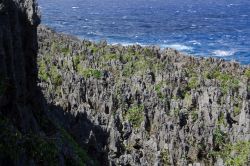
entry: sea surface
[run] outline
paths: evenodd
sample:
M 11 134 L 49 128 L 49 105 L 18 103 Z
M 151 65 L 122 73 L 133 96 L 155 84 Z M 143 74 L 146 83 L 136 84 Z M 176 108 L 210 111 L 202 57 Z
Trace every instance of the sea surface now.
M 244 64 L 250 64 L 250 0 L 38 0 L 39 6 L 42 16 L 42 23 L 47 25 L 58 31 L 70 34 L 75 35 L 82 39 L 88 39 L 93 41 L 106 40 L 111 44 L 120 43 L 124 45 L 136 44 L 147 45 L 157 45 L 163 48 L 168 47 L 174 48 L 180 51 L 197 56 L 203 56 L 208 57 L 210 56 L 223 58 L 227 60 L 234 60 Z

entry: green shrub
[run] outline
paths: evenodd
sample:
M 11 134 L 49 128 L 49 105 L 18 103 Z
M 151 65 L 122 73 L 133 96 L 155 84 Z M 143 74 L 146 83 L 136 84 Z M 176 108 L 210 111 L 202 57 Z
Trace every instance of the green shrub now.
M 117 58 L 119 57 L 115 54 L 106 54 L 102 56 L 103 61 L 105 62 L 115 60 L 119 59 Z
M 230 74 L 226 73 L 220 72 L 218 68 L 217 70 L 210 71 L 212 72 L 206 76 L 208 77 L 206 78 L 212 79 L 216 79 L 220 81 L 221 85 L 220 84 L 221 89 L 224 94 L 228 92 L 230 89 L 234 90 L 238 88 L 239 88 L 239 80 L 235 77 Z
M 38 76 L 40 80 L 45 82 L 49 82 L 50 79 L 51 81 L 51 83 L 56 86 L 58 87 L 59 86 L 62 84 L 62 77 L 59 73 L 59 72 L 57 68 L 58 67 L 54 65 L 50 67 L 50 69 L 48 68 L 45 60 L 44 59 L 40 59 L 39 61 L 38 59 L 38 68 L 39 66 Z
M 62 76 L 60 75 L 56 66 L 52 66 L 49 73 L 51 80 L 53 85 L 58 86 L 60 86 L 62 83 Z
M 196 110 L 192 110 L 191 115 L 192 121 L 195 122 L 198 120 L 198 112 Z
M 78 55 L 76 56 L 74 56 L 73 59 L 73 63 L 76 68 L 79 63 L 80 65 L 80 56 Z
M 148 68 L 149 70 L 149 65 L 147 61 L 143 59 L 141 59 L 139 60 L 134 63 L 134 67 L 136 72 L 140 72 L 144 73 Z
M 168 166 L 172 164 L 170 163 L 169 158 L 169 153 L 167 149 L 165 149 L 161 151 L 160 154 L 162 161 L 164 166 Z
M 122 57 L 123 60 L 127 63 L 127 62 L 131 62 L 133 59 L 133 55 L 128 53 L 126 55 L 125 53 Z
M 143 112 L 144 110 L 144 106 L 136 106 L 131 108 L 127 111 L 126 116 L 127 118 L 130 123 L 132 123 L 133 126 L 137 128 L 138 127 L 140 127 L 140 125 L 142 122 L 144 118 Z
M 102 72 L 96 69 L 88 68 L 84 68 L 79 64 L 77 67 L 77 69 L 78 73 L 84 77 L 89 78 L 89 77 L 93 77 L 99 79 L 102 77 Z
M 93 43 L 90 47 L 90 49 L 94 54 L 98 52 L 99 48 L 94 44 Z
M 164 96 L 161 91 L 162 87 L 163 89 L 164 83 L 165 82 L 161 82 L 155 85 L 155 90 L 157 94 L 157 96 L 161 99 L 165 98 L 164 97 Z
M 226 166 L 243 166 L 247 165 L 250 157 L 250 141 L 240 141 L 234 144 L 228 143 L 230 144 L 225 144 L 225 145 L 222 150 L 221 150 L 218 152 L 214 152 L 212 153 L 214 157 L 221 157 L 224 161 Z
M 236 116 L 240 114 L 241 110 L 239 106 L 234 106 L 234 116 Z
M 216 128 L 214 132 L 213 137 L 214 144 L 217 149 L 222 149 L 224 146 L 226 141 L 227 135 L 222 131 L 218 128 Z
M 155 54 L 154 54 L 153 50 L 148 48 L 144 48 L 143 52 L 144 50 L 144 55 L 150 57 L 154 57 Z
M 250 78 L 250 69 L 247 69 L 244 74 L 249 80 Z
M 66 48 L 62 48 L 61 51 L 64 55 L 71 55 L 69 54 L 73 51 L 69 48 L 65 47 Z
M 222 74 L 218 68 L 216 71 L 215 69 L 214 73 L 213 71 L 211 77 L 215 79 L 219 79 L 219 78 Z M 225 78 L 226 78 L 226 77 L 225 76 Z
M 229 166 L 242 166 L 247 165 L 249 160 L 250 154 L 250 141 L 242 141 L 235 144 L 231 144 L 227 145 L 225 149 L 223 151 L 224 155 L 221 156 L 224 156 L 226 165 Z M 235 153 L 235 155 L 232 155 L 232 153 Z
M 218 125 L 222 125 L 226 126 L 225 118 L 224 117 L 224 113 L 220 113 L 218 119 Z
M 134 73 L 133 66 L 134 65 L 130 62 L 126 64 L 123 69 L 122 74 L 123 76 L 128 77 L 132 76 Z
M 189 79 L 188 86 L 190 89 L 194 89 L 198 87 L 199 83 L 198 82 L 198 78 L 196 77 L 192 77 Z
M 231 75 L 224 73 L 219 73 L 221 74 L 216 77 L 221 83 L 221 87 L 222 91 L 224 94 L 227 93 L 228 90 L 231 89 L 235 89 L 239 87 L 239 81 Z
M 212 79 L 211 76 L 211 72 L 209 71 L 205 71 L 204 70 L 203 75 L 206 79 Z
M 187 71 L 188 77 L 190 77 L 193 78 L 191 77 L 197 78 L 198 77 L 197 72 L 196 70 L 195 72 L 195 66 L 191 65 L 192 66 L 188 67 Z
M 225 84 L 229 81 L 233 79 L 234 78 L 230 75 L 226 73 L 218 72 L 217 73 L 215 78 L 222 82 L 222 84 Z
M 38 76 L 41 81 L 48 82 L 49 81 L 49 77 L 47 69 L 47 66 L 45 60 L 41 59 L 42 60 L 38 60 L 38 68 L 39 66 Z
M 94 69 L 92 69 L 91 72 L 92 76 L 96 78 L 101 78 L 102 75 L 101 71 Z
M 135 54 L 135 50 L 134 50 L 133 46 L 128 46 L 127 51 L 129 54 L 134 55 Z

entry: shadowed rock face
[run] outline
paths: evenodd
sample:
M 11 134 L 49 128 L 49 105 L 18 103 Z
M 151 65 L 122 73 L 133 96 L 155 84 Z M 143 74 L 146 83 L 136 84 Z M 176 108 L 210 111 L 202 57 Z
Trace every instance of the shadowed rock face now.
M 224 163 L 247 165 L 248 157 L 250 146 L 250 125 L 250 103 L 249 99 L 250 85 L 250 69 L 233 62 L 227 62 L 217 59 L 197 59 L 189 56 L 185 56 L 172 49 L 161 50 L 156 47 L 126 46 L 128 47 L 107 45 L 107 42 L 94 43 L 87 41 L 81 41 L 76 38 L 56 33 L 42 26 L 39 30 L 39 54 L 38 59 L 40 84 L 48 102 L 61 106 L 66 112 L 70 112 L 75 115 L 85 113 L 91 122 L 109 133 L 107 144 L 101 148 L 107 152 L 110 165 L 185 165 L 197 163 L 203 165 L 223 165 L 223 158 Z M 78 140 L 84 140 L 87 135 L 81 134 L 82 130 L 79 126 L 82 122 L 80 118 L 71 129 L 72 133 Z M 102 141 L 102 137 L 98 136 L 94 144 Z M 99 135 L 93 131 L 93 135 Z
M 35 1 L 31 0 L 0 0 L 0 132 L 0 165 L 16 165 L 20 166 L 35 165 L 98 165 L 97 160 L 101 162 L 105 162 L 105 155 L 96 150 L 97 143 L 90 146 L 93 150 L 89 151 L 86 145 L 89 141 L 93 143 L 96 135 L 92 134 L 92 130 L 103 137 L 101 147 L 105 142 L 105 134 L 98 126 L 94 126 L 86 117 L 84 113 L 79 115 L 84 122 L 82 123 L 84 126 L 82 134 L 86 136 L 85 142 L 81 142 L 81 147 L 67 130 L 77 121 L 77 117 L 73 116 L 72 114 L 63 112 L 62 108 L 47 104 L 37 84 L 37 53 L 38 49 L 37 34 L 37 27 L 40 21 L 37 15 L 37 7 Z M 88 154 L 93 154 L 93 160 Z M 60 121 L 56 121 L 60 117 Z M 82 125 L 78 123 L 80 128 Z M 52 118 L 57 116 L 57 119 Z
M 32 0 L 22 1 L 2 0 L 0 3 L 0 77 L 1 81 L 0 108 L 2 113 L 13 118 L 18 127 L 25 132 L 29 130 L 38 131 L 38 127 L 32 119 L 33 118 L 31 113 L 38 103 L 34 103 L 41 97 L 37 93 L 37 88 L 36 84 L 37 80 L 37 67 L 36 63 L 37 47 L 37 25 L 39 24 L 40 20 L 36 14 L 35 4 Z

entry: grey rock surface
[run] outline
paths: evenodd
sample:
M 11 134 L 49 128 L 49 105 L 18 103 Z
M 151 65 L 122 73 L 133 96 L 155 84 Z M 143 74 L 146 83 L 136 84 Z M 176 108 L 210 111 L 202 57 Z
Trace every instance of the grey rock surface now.
M 182 54 L 172 49 L 166 49 L 162 50 L 157 47 L 152 47 L 109 45 L 105 42 L 95 43 L 87 41 L 81 41 L 73 37 L 57 33 L 41 25 L 38 32 L 39 40 L 39 56 L 38 61 L 40 68 L 40 84 L 48 102 L 60 105 L 67 112 L 72 112 L 76 117 L 80 113 L 84 113 L 91 122 L 107 132 L 107 142 L 103 144 L 102 140 L 103 136 L 92 129 L 91 136 L 94 140 L 93 148 L 100 152 L 102 151 L 107 154 L 109 165 L 215 165 L 230 162 L 225 156 L 223 160 L 218 157 L 225 152 L 230 143 L 249 147 L 250 119 L 250 106 L 249 79 L 246 74 L 249 69 L 234 62 L 226 62 L 220 59 L 206 58 L 196 58 Z M 84 141 L 88 140 L 87 136 L 82 134 L 84 126 L 79 118 L 79 122 L 73 123 L 75 129 L 72 133 L 77 139 Z M 250 163 L 245 158 L 243 165 Z

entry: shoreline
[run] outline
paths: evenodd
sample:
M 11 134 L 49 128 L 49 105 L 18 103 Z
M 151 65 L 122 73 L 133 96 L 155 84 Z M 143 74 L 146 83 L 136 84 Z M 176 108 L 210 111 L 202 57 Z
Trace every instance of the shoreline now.
M 149 45 L 137 43 L 127 43 L 127 44 L 115 42 L 116 43 L 108 42 L 107 40 L 103 39 L 97 41 L 85 38 L 83 38 L 70 34 L 62 32 L 58 32 L 54 29 L 48 26 L 49 25 L 40 24 L 39 27 L 40 29 L 44 29 L 43 28 L 59 35 L 65 36 L 70 38 L 71 39 L 82 41 L 87 41 L 92 43 L 97 44 L 105 42 L 108 45 L 115 46 L 130 47 L 132 46 L 148 48 L 156 48 L 161 50 L 162 51 L 170 49 L 178 52 L 182 55 L 191 57 L 195 58 L 199 60 L 199 59 L 203 60 L 204 59 L 214 59 L 211 61 L 220 61 L 224 62 L 237 64 L 245 68 L 250 68 L 250 64 L 243 64 L 237 61 L 233 60 L 227 60 L 223 58 L 218 56 L 214 56 L 198 55 L 192 54 L 184 51 L 178 50 L 174 48 L 168 47 L 162 47 L 158 45 Z

